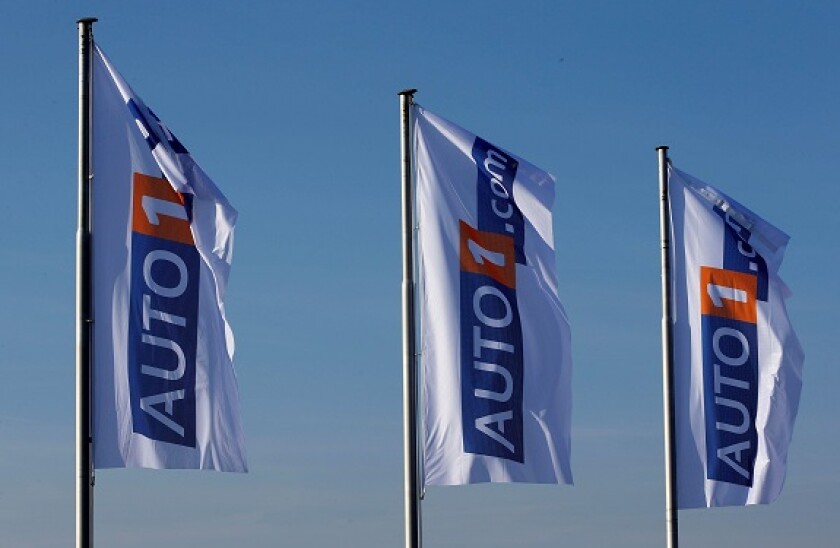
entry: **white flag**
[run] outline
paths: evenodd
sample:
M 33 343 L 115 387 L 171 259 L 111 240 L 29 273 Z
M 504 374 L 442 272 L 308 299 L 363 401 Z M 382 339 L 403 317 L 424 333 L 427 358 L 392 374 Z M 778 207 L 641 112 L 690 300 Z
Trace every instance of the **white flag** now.
M 424 424 L 424 485 L 446 485 L 487 482 L 571 483 L 570 450 L 571 381 L 570 329 L 558 297 L 552 232 L 553 178 L 544 171 L 416 105 L 413 109 L 418 202 L 421 287 L 422 412 Z
M 97 47 L 93 63 L 93 186 L 92 205 L 94 313 L 93 438 L 95 467 L 196 468 L 246 472 L 246 461 L 235 374 L 232 366 L 233 336 L 224 314 L 224 296 L 231 259 L 236 211 L 181 144 L 132 90 Z
M 673 304 L 674 324 L 673 361 L 675 385 L 677 486 L 678 508 L 769 503 L 780 494 L 786 473 L 786 459 L 800 396 L 803 352 L 789 322 L 784 300 L 791 294 L 777 274 L 789 237 L 722 192 L 672 167 L 668 169 L 672 225 Z

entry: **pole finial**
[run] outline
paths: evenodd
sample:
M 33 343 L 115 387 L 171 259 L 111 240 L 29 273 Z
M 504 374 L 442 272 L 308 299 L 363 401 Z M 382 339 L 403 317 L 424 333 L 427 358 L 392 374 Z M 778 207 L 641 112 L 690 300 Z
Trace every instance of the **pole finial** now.
M 85 17 L 77 20 L 77 24 L 90 24 L 94 23 L 98 21 L 98 18 L 94 17 Z
M 419 90 L 412 88 L 406 88 L 399 92 L 398 91 L 398 95 L 403 95 L 412 96 Z
M 661 145 L 656 147 L 656 150 L 669 150 L 669 146 L 665 145 Z

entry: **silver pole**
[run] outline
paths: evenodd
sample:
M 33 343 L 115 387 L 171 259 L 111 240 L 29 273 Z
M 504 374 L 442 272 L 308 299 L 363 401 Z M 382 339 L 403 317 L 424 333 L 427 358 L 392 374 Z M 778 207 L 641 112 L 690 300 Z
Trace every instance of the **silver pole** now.
M 84 18 L 77 21 L 79 33 L 79 164 L 78 183 L 79 187 L 78 204 L 76 308 L 77 312 L 76 335 L 77 352 L 76 361 L 76 548 L 93 548 L 93 469 L 91 449 L 91 373 L 92 309 L 91 286 L 91 223 L 90 194 L 92 178 L 90 153 L 91 95 L 92 26 L 97 18 Z
M 670 249 L 670 219 L 667 146 L 657 147 L 659 166 L 661 249 L 662 285 L 662 335 L 663 369 L 663 411 L 665 462 L 666 530 L 668 548 L 678 548 L 678 530 L 676 476 L 675 428 L 674 421 L 675 412 L 672 355 L 672 299 Z
M 410 108 L 413 103 L 413 95 L 416 89 L 407 89 L 400 92 L 401 117 L 400 121 L 401 137 L 403 273 L 402 290 L 403 387 L 405 527 L 405 548 L 421 548 L 421 530 L 419 484 L 418 431 L 417 410 L 418 388 L 416 359 L 414 281 L 413 203 L 410 125 Z

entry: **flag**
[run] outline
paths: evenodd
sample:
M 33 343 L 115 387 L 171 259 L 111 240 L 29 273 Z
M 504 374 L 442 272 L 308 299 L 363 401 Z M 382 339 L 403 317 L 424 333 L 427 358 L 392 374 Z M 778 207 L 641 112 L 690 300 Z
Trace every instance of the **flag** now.
M 196 468 L 244 472 L 247 466 L 233 363 L 234 337 L 225 316 L 224 300 L 233 244 L 233 230 L 237 213 L 180 142 L 132 90 L 97 46 L 93 58 L 92 157 L 93 169 L 92 220 L 94 327 L 92 427 L 95 468 L 128 467 L 163 468 Z
M 678 508 L 769 503 L 780 494 L 785 477 L 787 456 L 800 396 L 803 352 L 789 321 L 784 301 L 791 293 L 778 275 L 789 236 L 717 189 L 670 166 L 669 189 L 673 245 L 671 249 L 673 300 L 673 354 Z
M 546 172 L 414 104 L 413 109 L 419 227 L 422 406 L 425 486 L 493 482 L 571 483 L 570 450 L 571 377 L 570 331 L 566 315 L 558 298 L 551 210 L 554 199 L 554 179 Z

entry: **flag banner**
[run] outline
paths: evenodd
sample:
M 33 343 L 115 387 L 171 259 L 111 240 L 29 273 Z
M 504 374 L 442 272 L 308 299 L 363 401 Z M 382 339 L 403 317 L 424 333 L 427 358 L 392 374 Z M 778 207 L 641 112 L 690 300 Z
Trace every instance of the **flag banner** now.
M 551 211 L 554 199 L 554 179 L 546 172 L 416 105 L 413 109 L 419 231 L 422 414 L 424 438 L 424 485 L 448 485 L 491 482 L 571 483 L 570 450 L 571 379 L 570 328 L 558 297 Z
M 194 468 L 246 472 L 246 461 L 239 409 L 237 383 L 232 362 L 234 344 L 232 332 L 225 317 L 224 298 L 231 258 L 236 211 L 172 133 L 133 91 L 97 46 L 93 61 L 92 149 L 93 153 L 92 229 L 94 306 L 93 439 L 94 467 Z
M 788 236 L 722 192 L 685 173 L 669 167 L 669 190 L 672 227 L 673 353 L 678 508 L 687 508 L 771 503 L 780 493 L 785 479 L 787 454 L 799 402 L 804 354 L 789 322 L 784 300 L 791 294 L 778 275 Z

